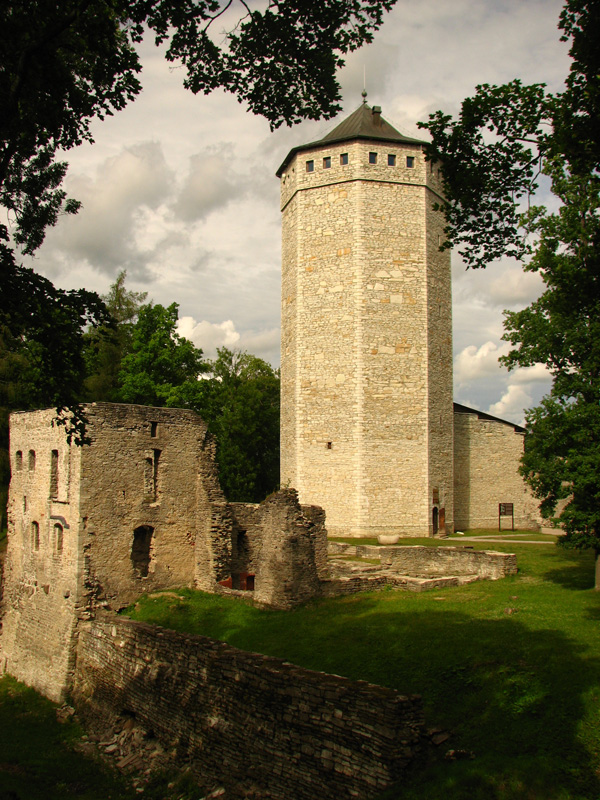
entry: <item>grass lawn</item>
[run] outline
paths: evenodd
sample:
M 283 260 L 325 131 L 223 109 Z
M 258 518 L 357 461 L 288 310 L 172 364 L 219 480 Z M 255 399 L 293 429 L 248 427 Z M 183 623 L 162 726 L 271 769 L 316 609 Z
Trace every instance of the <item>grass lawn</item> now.
M 318 601 L 289 612 L 257 609 L 239 600 L 185 590 L 142 599 L 127 612 L 133 617 L 224 640 L 240 648 L 270 654 L 311 668 L 362 679 L 424 696 L 427 726 L 450 731 L 450 739 L 430 752 L 425 763 L 416 766 L 401 786 L 386 793 L 380 800 L 600 800 L 600 593 L 593 591 L 593 554 L 561 550 L 552 546 L 518 544 L 518 539 L 507 543 L 467 542 L 469 546 L 517 553 L 519 572 L 516 577 L 417 594 L 393 590 Z M 73 723 L 58 725 L 53 705 L 6 676 L 0 680 L 0 800 L 72 800 L 130 800 L 137 795 L 125 782 L 72 750 L 71 744 L 81 733 Z M 166 781 L 147 788 L 142 796 L 156 800 L 184 797 L 197 800 L 194 792 L 167 790 Z M 446 761 L 443 756 L 449 748 L 473 751 L 474 759 Z M 440 541 L 412 540 L 404 544 L 440 545 Z
M 449 798 L 479 800 L 598 800 L 600 793 L 600 593 L 593 591 L 593 554 L 513 542 L 492 544 L 495 550 L 518 553 L 518 576 L 419 594 L 389 591 L 317 601 L 290 612 L 257 609 L 240 601 L 186 590 L 173 595 L 143 598 L 127 612 L 131 617 L 224 640 L 238 647 L 283 658 L 306 667 L 373 682 L 423 696 L 428 727 L 448 730 L 452 737 L 429 755 L 426 765 L 417 767 L 402 785 L 384 796 L 390 800 L 433 800 Z M 449 748 L 473 751 L 475 759 L 446 761 L 443 756 Z M 486 543 L 469 542 L 469 546 L 486 549 Z

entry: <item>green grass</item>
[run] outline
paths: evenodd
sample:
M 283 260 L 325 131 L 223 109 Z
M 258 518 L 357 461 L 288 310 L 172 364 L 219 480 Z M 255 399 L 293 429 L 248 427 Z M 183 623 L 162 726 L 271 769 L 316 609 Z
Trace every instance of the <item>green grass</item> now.
M 57 722 L 56 705 L 9 676 L 0 677 L 0 800 L 132 800 L 141 796 L 149 800 L 197 800 L 202 794 L 197 785 L 185 772 L 156 774 L 145 787 L 143 795 L 138 794 L 127 779 L 98 758 L 87 757 L 74 748 L 84 732 L 76 722 L 70 719 L 63 723 Z
M 135 618 L 220 639 L 241 648 L 276 656 L 310 668 L 339 674 L 423 695 L 428 726 L 450 730 L 451 739 L 430 754 L 426 765 L 416 768 L 402 786 L 384 795 L 391 800 L 460 800 L 597 800 L 600 796 L 600 593 L 593 591 L 593 555 L 514 542 L 493 544 L 495 550 L 518 553 L 519 575 L 498 581 L 478 583 L 421 594 L 389 591 L 313 602 L 291 612 L 258 609 L 238 600 L 181 589 L 180 596 L 144 597 L 128 613 Z M 474 760 L 448 762 L 442 758 L 448 748 L 473 750 Z M 471 543 L 476 549 L 486 549 L 486 543 Z
M 30 689 L 5 675 L 0 681 L 0 800 L 77 800 L 130 800 L 137 796 L 125 783 L 99 763 L 74 751 L 72 745 L 82 735 L 78 725 L 71 721 L 61 724 L 56 719 L 56 706 Z

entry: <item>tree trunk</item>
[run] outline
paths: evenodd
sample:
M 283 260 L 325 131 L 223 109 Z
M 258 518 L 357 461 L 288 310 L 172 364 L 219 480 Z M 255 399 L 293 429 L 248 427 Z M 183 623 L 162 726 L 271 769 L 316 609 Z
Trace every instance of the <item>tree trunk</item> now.
M 596 591 L 600 591 L 600 550 L 595 550 L 595 584 L 594 588 Z

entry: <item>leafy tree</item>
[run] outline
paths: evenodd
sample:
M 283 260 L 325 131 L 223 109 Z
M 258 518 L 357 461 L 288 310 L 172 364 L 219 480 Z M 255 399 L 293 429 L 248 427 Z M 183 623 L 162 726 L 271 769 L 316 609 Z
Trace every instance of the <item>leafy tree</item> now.
M 211 379 L 203 382 L 205 391 L 196 407 L 217 439 L 217 456 L 221 485 L 228 499 L 235 501 L 260 502 L 279 485 L 279 418 L 280 384 L 278 373 L 265 361 L 245 352 L 236 352 L 219 347 L 217 359 L 211 363 Z
M 115 401 L 118 396 L 118 381 L 122 358 L 131 350 L 132 335 L 133 327 L 140 309 L 147 299 L 147 292 L 138 292 L 130 291 L 125 288 L 126 271 L 122 270 L 106 295 L 101 296 L 110 315 L 111 323 L 100 327 L 90 329 L 85 338 L 85 353 L 87 372 L 84 387 L 84 399 L 88 401 Z
M 0 12 L 3 48 L 0 66 L 0 203 L 14 218 L 13 239 L 27 253 L 33 253 L 43 241 L 45 228 L 56 223 L 60 213 L 76 213 L 79 203 L 67 199 L 61 187 L 67 164 L 55 161 L 56 154 L 91 139 L 90 121 L 118 112 L 142 90 L 137 76 L 141 68 L 136 47 L 148 32 L 158 44 L 167 43 L 166 60 L 183 64 L 187 73 L 183 84 L 195 93 L 222 88 L 249 104 L 250 111 L 265 116 L 273 127 L 307 118 L 331 117 L 339 110 L 340 90 L 334 74 L 343 61 L 342 55 L 369 41 L 395 0 L 269 0 L 265 11 L 251 10 L 240 0 L 241 20 L 227 33 L 211 39 L 212 25 L 233 5 L 230 0 L 64 0 L 24 0 L 2 5 Z M 7 226 L 0 225 L 0 234 L 7 235 Z
M 202 356 L 202 351 L 194 346 L 192 342 L 176 334 L 178 315 L 178 303 L 173 303 L 166 308 L 159 304 L 141 306 L 137 321 L 132 330 L 131 343 L 131 352 L 123 357 L 119 374 L 119 387 L 116 400 L 122 402 L 156 406 L 191 407 L 200 391 L 199 376 L 207 371 L 208 367 Z
M 567 501 L 558 517 L 567 534 L 559 543 L 568 546 L 593 548 L 596 554 L 596 589 L 600 588 L 600 52 L 600 3 L 596 0 L 567 0 L 559 21 L 563 39 L 571 41 L 571 66 L 564 92 L 552 95 L 542 85 L 524 86 L 518 79 L 504 86 L 478 86 L 476 96 L 464 100 L 458 121 L 439 111 L 422 124 L 433 135 L 427 157 L 443 163 L 447 246 L 458 245 L 467 265 L 476 269 L 505 254 L 524 260 L 526 270 L 539 273 L 546 287 L 540 298 L 522 311 L 505 313 L 505 339 L 514 346 L 503 362 L 510 367 L 545 363 L 553 378 L 552 390 L 540 405 L 527 413 L 528 432 L 521 471 L 541 503 L 542 514 L 552 516 L 559 500 Z M 526 207 L 543 173 L 560 205 L 555 214 L 540 206 Z

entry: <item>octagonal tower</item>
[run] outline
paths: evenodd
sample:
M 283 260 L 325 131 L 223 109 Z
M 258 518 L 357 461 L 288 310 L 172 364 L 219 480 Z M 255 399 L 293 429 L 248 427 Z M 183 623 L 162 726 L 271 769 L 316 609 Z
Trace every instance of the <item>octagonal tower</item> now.
M 433 206 L 442 199 L 439 168 L 424 161 L 424 142 L 404 136 L 382 118 L 380 107 L 364 104 L 321 140 L 293 148 L 279 169 L 283 223 L 282 283 L 282 348 L 281 481 L 298 489 L 301 502 L 321 505 L 326 509 L 328 530 L 336 535 L 370 536 L 393 533 L 409 536 L 432 535 L 444 526 L 452 528 L 453 492 L 453 440 L 451 282 L 449 253 L 438 250 L 443 238 L 444 218 Z

